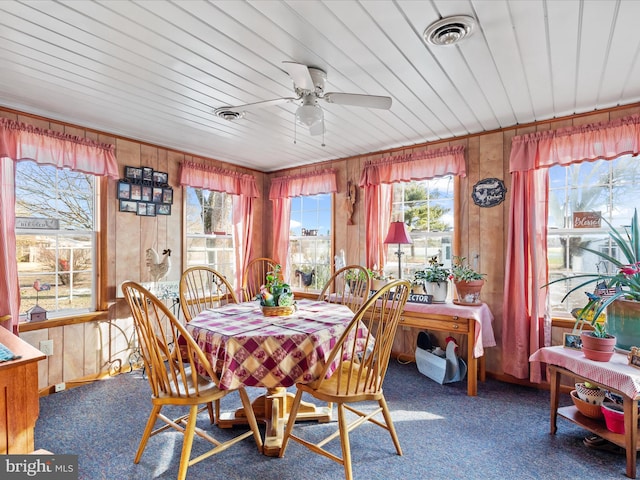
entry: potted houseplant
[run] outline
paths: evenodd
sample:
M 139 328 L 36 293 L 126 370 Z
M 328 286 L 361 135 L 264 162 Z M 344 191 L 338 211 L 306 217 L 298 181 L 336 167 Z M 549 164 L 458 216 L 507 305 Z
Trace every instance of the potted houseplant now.
M 481 303 L 480 298 L 480 292 L 484 283 L 485 274 L 476 271 L 466 262 L 466 257 L 454 256 L 450 277 L 453 281 L 456 289 L 457 299 L 454 303 L 465 305 L 478 305 Z
M 383 269 L 377 270 L 367 269 L 368 274 L 371 279 L 371 289 L 376 291 L 383 287 L 390 281 L 390 277 L 384 273 Z
M 580 330 L 585 322 L 591 324 L 595 331 L 590 336 L 615 337 L 617 348 L 628 350 L 633 346 L 640 346 L 640 232 L 637 209 L 634 212 L 629 229 L 624 228 L 616 229 L 607 220 L 603 219 L 610 228 L 609 235 L 623 260 L 619 260 L 604 252 L 586 247 L 581 248 L 614 265 L 617 271 L 612 274 L 582 274 L 554 280 L 547 285 L 571 279 L 582 279 L 579 284 L 568 291 L 562 299 L 563 302 L 570 294 L 591 284 L 595 284 L 595 294 L 588 294 L 590 300 L 577 317 L 575 330 Z M 602 323 L 598 321 L 602 312 L 606 312 L 606 322 Z
M 437 303 L 445 303 L 448 292 L 448 283 L 451 273 L 449 269 L 444 267 L 444 264 L 439 263 L 437 255 L 430 258 L 428 265 L 425 269 L 414 272 L 413 285 L 421 285 L 425 293 L 432 296 L 432 302 Z

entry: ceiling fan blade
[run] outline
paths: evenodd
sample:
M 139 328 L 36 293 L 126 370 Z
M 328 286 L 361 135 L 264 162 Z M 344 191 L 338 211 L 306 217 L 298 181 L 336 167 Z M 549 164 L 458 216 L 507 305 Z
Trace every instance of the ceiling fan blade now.
M 225 112 L 235 112 L 240 113 L 277 105 L 298 100 L 298 98 L 290 97 L 281 98 L 257 102 L 242 105 L 234 106 L 225 106 L 217 108 L 213 111 L 218 117 L 220 113 Z
M 320 97 L 329 103 L 354 106 L 371 108 L 388 109 L 392 106 L 392 97 L 345 93 L 329 92 Z
M 305 65 L 294 62 L 284 61 L 283 66 L 293 81 L 295 86 L 303 90 L 307 90 L 312 92 L 316 89 L 308 67 Z

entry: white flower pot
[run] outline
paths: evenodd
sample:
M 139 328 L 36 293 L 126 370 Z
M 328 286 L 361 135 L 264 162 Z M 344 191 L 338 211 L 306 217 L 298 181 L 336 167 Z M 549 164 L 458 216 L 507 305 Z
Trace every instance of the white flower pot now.
M 442 282 L 426 282 L 424 288 L 427 295 L 432 295 L 432 303 L 444 303 L 446 300 L 448 292 L 448 282 L 444 281 Z

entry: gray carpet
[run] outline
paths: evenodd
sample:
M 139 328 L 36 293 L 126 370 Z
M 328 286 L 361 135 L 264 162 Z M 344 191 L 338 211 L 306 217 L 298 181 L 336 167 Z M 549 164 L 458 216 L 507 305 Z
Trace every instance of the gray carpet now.
M 397 457 L 388 433 L 372 425 L 362 426 L 350 434 L 355 479 L 405 480 L 414 479 L 591 479 L 625 478 L 625 455 L 589 449 L 581 441 L 589 433 L 564 419 L 558 419 L 558 434 L 549 435 L 549 392 L 489 380 L 479 384 L 478 397 L 466 396 L 466 381 L 442 386 L 420 374 L 414 364 L 400 364 L 392 360 L 385 384 L 385 392 L 405 455 Z M 168 431 L 151 439 L 138 465 L 133 464 L 133 458 L 150 409 L 148 382 L 137 371 L 62 392 L 40 399 L 40 416 L 36 426 L 35 439 L 36 448 L 43 448 L 57 453 L 78 455 L 80 480 L 176 479 L 181 445 L 181 435 Z M 188 479 L 331 480 L 344 478 L 341 466 L 308 450 L 295 442 L 290 443 L 284 458 L 270 458 L 259 454 L 252 440 L 248 439 L 226 451 L 189 468 Z M 302 425 L 307 435 L 319 435 L 335 427 L 335 422 L 324 424 L 309 422 Z M 241 404 L 235 393 L 222 400 L 222 409 L 229 411 Z M 210 426 L 205 412 L 199 425 L 203 428 L 213 428 L 222 437 L 230 432 Z M 196 438 L 193 452 L 205 450 L 207 443 Z M 561 404 L 571 404 L 569 395 L 562 395 Z M 249 389 L 250 396 L 258 396 L 263 390 Z

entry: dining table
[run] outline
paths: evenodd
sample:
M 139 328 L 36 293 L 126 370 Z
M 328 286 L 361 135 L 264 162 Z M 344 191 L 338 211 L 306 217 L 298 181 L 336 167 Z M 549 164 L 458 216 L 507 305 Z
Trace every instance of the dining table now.
M 294 395 L 286 389 L 298 383 L 309 383 L 318 379 L 332 349 L 354 316 L 354 312 L 345 305 L 301 298 L 296 303 L 296 310 L 289 316 L 268 316 L 264 314 L 258 301 L 224 305 L 218 308 L 204 310 L 191 320 L 186 327 L 215 369 L 219 377 L 219 389 L 236 389 L 240 387 L 258 387 L 266 389 L 266 393 L 259 396 L 251 403 L 257 419 L 266 423 L 266 429 L 263 453 L 269 456 L 278 456 L 281 447 L 284 430 Z M 295 420 L 314 420 L 322 423 L 331 421 L 331 407 L 304 402 Z M 217 421 L 218 427 L 225 428 L 247 423 L 243 409 L 239 408 L 234 412 L 221 414 Z M 365 352 L 367 331 L 363 324 L 347 342 L 356 342 L 357 352 Z M 329 367 L 328 376 L 334 371 Z

